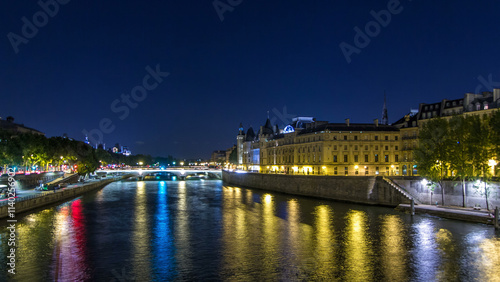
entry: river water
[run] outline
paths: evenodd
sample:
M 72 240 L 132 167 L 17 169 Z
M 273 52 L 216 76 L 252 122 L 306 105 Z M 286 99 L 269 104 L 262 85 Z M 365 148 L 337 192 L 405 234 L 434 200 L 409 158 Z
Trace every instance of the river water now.
M 216 280 L 249 281 L 277 280 L 288 281 L 500 281 L 500 235 L 490 226 L 424 216 L 410 216 L 388 208 L 359 205 L 286 195 L 223 185 L 221 181 L 209 181 L 169 181 L 117 182 L 69 202 L 18 218 L 17 228 L 16 275 L 7 276 L 8 234 L 4 219 L 0 228 L 1 243 L 0 252 L 0 282 L 13 278 L 19 281 L 170 281 L 197 281 Z

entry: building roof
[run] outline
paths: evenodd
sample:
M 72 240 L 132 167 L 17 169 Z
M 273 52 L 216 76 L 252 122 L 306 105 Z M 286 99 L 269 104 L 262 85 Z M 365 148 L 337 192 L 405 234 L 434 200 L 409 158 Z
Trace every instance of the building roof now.
M 252 127 L 250 126 L 248 130 L 247 131 L 245 138 L 245 141 L 253 141 L 255 140 L 255 136 L 256 136 Z
M 27 133 L 45 135 L 43 132 L 27 127 L 22 124 L 17 124 L 13 122 L 13 119 L 1 120 L 0 118 L 0 129 L 3 130 L 10 131 L 14 133 Z
M 324 124 L 316 126 L 311 126 L 301 131 L 296 135 L 301 135 L 315 132 L 326 131 L 386 131 L 384 132 L 391 131 L 400 131 L 397 127 L 390 125 L 385 125 L 379 124 L 378 126 L 374 124 L 356 123 L 350 123 L 349 126 L 344 123 L 327 123 L 329 124 Z
M 269 118 L 267 118 L 265 125 L 263 127 L 263 131 L 260 133 L 266 135 L 270 135 L 274 133 L 273 128 L 272 126 Z
M 392 125 L 398 128 L 404 128 L 415 127 L 417 126 L 418 118 L 418 114 L 412 114 L 412 112 L 409 113 L 394 123 Z

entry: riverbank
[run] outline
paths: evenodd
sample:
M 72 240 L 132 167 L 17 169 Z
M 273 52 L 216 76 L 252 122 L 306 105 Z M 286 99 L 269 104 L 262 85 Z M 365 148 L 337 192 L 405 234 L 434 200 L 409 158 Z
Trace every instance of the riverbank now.
M 87 192 L 102 188 L 112 182 L 129 177 L 128 175 L 121 177 L 101 180 L 101 181 L 87 183 L 79 186 L 70 188 L 70 187 L 58 190 L 41 193 L 18 198 L 16 198 L 15 205 L 15 214 L 17 214 L 31 211 L 44 206 L 48 206 L 62 201 L 66 201 L 77 197 Z M 9 211 L 9 205 L 5 204 L 0 207 L 0 218 L 4 218 L 8 217 Z
M 355 203 L 395 207 L 402 203 L 410 203 L 410 197 L 403 191 L 390 184 L 381 177 L 369 176 L 334 176 L 300 175 L 269 174 L 255 173 L 241 173 L 226 171 L 222 171 L 222 177 L 225 184 L 277 192 L 295 195 L 306 196 Z
M 445 206 L 423 205 L 415 205 L 414 208 L 416 214 L 427 214 L 436 216 L 444 218 L 453 219 L 471 222 L 487 224 L 492 225 L 494 224 L 494 211 L 480 210 L 475 210 L 471 208 L 463 208 L 451 206 Z M 411 213 L 411 206 L 408 204 L 400 204 L 395 210 Z

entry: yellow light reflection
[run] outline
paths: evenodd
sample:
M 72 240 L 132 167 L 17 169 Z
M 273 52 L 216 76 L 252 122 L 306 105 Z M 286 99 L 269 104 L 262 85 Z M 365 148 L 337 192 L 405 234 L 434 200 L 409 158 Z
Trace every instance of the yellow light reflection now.
M 251 190 L 247 190 L 246 193 L 246 203 L 248 204 L 252 203 L 252 199 L 253 193 L 252 194 Z
M 336 268 L 334 242 L 335 240 L 334 233 L 331 222 L 332 222 L 332 211 L 330 206 L 326 205 L 316 206 L 315 213 L 315 224 L 316 230 L 315 234 L 316 236 L 315 240 L 316 242 L 315 250 L 316 256 L 316 265 L 314 273 L 314 280 L 331 280 L 334 276 L 334 272 Z
M 27 216 L 27 222 L 19 221 L 16 225 L 17 239 L 16 246 L 17 247 L 16 254 L 16 269 L 31 269 L 39 267 L 40 263 L 37 259 L 43 258 L 50 262 L 53 257 L 53 253 L 47 253 L 47 249 L 53 250 L 54 246 L 54 243 L 58 243 L 55 239 L 55 222 L 54 217 L 56 213 L 56 208 L 50 208 Z M 35 281 L 41 278 L 38 276 L 33 277 L 32 271 L 17 271 L 15 277 L 17 281 Z M 48 234 L 54 234 L 54 237 L 44 235 Z M 8 241 L 2 241 L 2 244 L 6 243 Z M 60 226 L 62 223 L 58 223 Z
M 228 280 L 247 281 L 253 280 L 250 271 L 253 268 L 252 264 L 257 262 L 251 258 L 251 245 L 255 248 L 255 242 L 248 241 L 249 235 L 249 226 L 253 225 L 248 222 L 246 207 L 242 204 L 243 194 L 240 188 L 229 189 L 229 187 L 224 187 L 223 194 L 222 208 L 226 211 L 222 213 L 223 228 L 222 241 L 222 259 L 227 273 L 232 273 L 232 276 L 227 277 Z M 251 192 L 246 191 L 246 198 L 251 197 Z M 234 190 L 238 191 L 235 198 Z
M 265 204 L 269 204 L 267 205 L 271 204 L 272 200 L 272 196 L 269 194 L 265 194 L 264 196 L 264 200 Z
M 296 199 L 292 199 L 287 202 L 288 226 L 288 240 L 285 240 L 286 244 L 287 244 L 285 248 L 290 250 L 289 254 L 286 258 L 287 260 L 286 264 L 289 265 L 288 273 L 300 273 L 301 271 L 299 267 L 303 265 L 300 255 L 305 247 L 300 239 L 301 232 L 300 231 L 300 219 L 299 204 Z M 289 280 L 290 277 L 281 277 L 280 281 L 281 280 Z M 295 278 L 301 279 L 300 276 Z
M 264 255 L 263 262 L 263 267 L 264 277 L 272 277 L 276 274 L 278 241 L 279 237 L 277 226 L 277 219 L 274 214 L 274 203 L 270 194 L 264 194 L 262 201 L 262 209 L 263 231 L 263 237 L 262 235 L 263 243 L 263 250 Z
M 367 281 L 372 279 L 373 273 L 372 248 L 370 239 L 367 233 L 368 228 L 367 224 L 366 213 L 361 211 L 352 210 L 347 213 L 346 220 L 345 249 L 346 255 L 345 268 L 346 266 L 345 281 Z
M 137 182 L 137 187 L 135 201 L 134 224 L 133 239 L 133 249 L 134 273 L 136 273 L 138 279 L 145 281 L 150 280 L 150 275 L 151 271 L 150 266 L 150 245 L 149 226 L 147 208 L 147 196 L 144 182 Z
M 400 217 L 395 215 L 386 215 L 382 217 L 381 240 L 381 254 L 382 256 L 381 261 L 384 274 L 386 281 L 404 281 L 407 276 L 406 270 L 407 256 L 407 251 L 404 242 L 404 226 Z
M 478 281 L 500 281 L 500 239 L 496 238 L 490 239 L 485 239 L 479 244 L 481 254 L 479 263 L 481 273 L 481 277 Z
M 178 248 L 176 254 L 177 258 L 177 262 L 179 262 L 179 267 L 189 272 L 192 268 L 192 252 L 190 242 L 191 237 L 189 225 L 189 218 L 188 201 L 187 190 L 185 181 L 179 181 L 178 184 L 178 196 L 179 196 L 177 204 L 178 206 L 177 212 L 175 234 L 175 238 L 176 244 Z
M 436 234 L 436 242 L 439 249 L 441 253 L 441 258 L 440 271 L 438 272 L 437 279 L 440 281 L 448 280 L 449 281 L 459 281 L 459 266 L 454 259 L 461 254 L 456 252 L 455 244 L 453 240 L 453 236 L 451 232 L 445 229 L 440 229 Z

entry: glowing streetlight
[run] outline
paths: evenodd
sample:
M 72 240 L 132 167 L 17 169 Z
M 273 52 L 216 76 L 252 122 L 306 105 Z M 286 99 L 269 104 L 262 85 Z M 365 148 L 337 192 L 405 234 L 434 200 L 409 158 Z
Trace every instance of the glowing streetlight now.
M 498 163 L 498 162 L 492 159 L 491 158 L 488 162 L 488 165 L 492 167 L 492 175 L 495 176 L 495 167 Z

